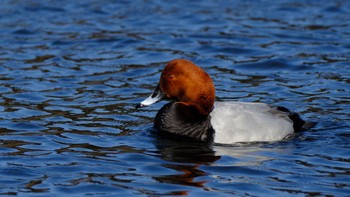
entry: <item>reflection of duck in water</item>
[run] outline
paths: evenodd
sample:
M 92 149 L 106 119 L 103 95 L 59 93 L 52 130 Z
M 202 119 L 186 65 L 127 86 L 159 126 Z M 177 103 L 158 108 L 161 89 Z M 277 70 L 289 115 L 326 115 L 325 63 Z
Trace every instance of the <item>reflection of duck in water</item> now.
M 178 141 L 160 137 L 161 138 L 156 138 L 156 144 L 157 148 L 160 152 L 162 159 L 169 162 L 162 165 L 167 168 L 177 171 L 178 173 L 167 175 L 155 176 L 154 179 L 160 182 L 173 184 L 197 187 L 203 188 L 208 181 L 209 180 L 195 180 L 200 177 L 204 177 L 209 175 L 208 173 L 199 169 L 203 165 L 209 165 L 213 163 L 221 158 L 220 156 L 216 156 L 211 146 L 207 143 L 202 143 L 197 141 L 189 140 Z M 189 191 L 184 190 L 182 191 L 175 191 L 170 194 L 172 195 L 188 195 Z
M 204 185 L 210 180 L 205 180 L 197 181 L 196 178 L 207 176 L 207 174 L 203 171 L 199 169 L 199 165 L 187 165 L 169 164 L 165 164 L 164 166 L 170 169 L 171 169 L 175 170 L 179 172 L 179 174 L 167 175 L 159 176 L 153 178 L 159 182 L 180 185 L 189 186 L 202 188 L 206 186 Z M 188 195 L 189 191 L 185 190 L 181 191 L 176 191 L 176 195 Z
M 209 75 L 199 67 L 187 60 L 178 59 L 172 61 L 167 64 L 161 75 L 159 83 L 156 89 L 151 96 L 139 104 L 138 107 L 147 106 L 164 99 L 170 99 L 176 101 L 166 104 L 161 108 L 156 116 L 154 123 L 155 129 L 161 134 L 168 136 L 180 136 L 180 138 L 193 138 L 202 141 L 212 141 L 216 143 L 229 144 L 237 142 L 266 141 L 276 141 L 281 140 L 311 125 L 305 124 L 298 114 L 290 112 L 288 109 L 281 107 L 272 107 L 266 104 L 262 103 L 224 102 L 216 102 L 214 106 L 215 92 L 214 85 Z
M 237 143 L 234 145 L 215 145 L 208 143 L 204 143 L 193 140 L 185 140 L 179 141 L 161 137 L 157 137 L 154 144 L 156 145 L 157 151 L 160 156 L 164 161 L 162 166 L 172 170 L 172 172 L 151 177 L 161 183 L 166 183 L 190 187 L 177 187 L 167 194 L 172 195 L 189 195 L 194 191 L 193 187 L 203 190 L 216 190 L 217 183 L 223 181 L 231 181 L 239 184 L 236 186 L 232 185 L 232 189 L 239 186 L 241 182 L 246 183 L 247 179 L 241 177 L 266 176 L 266 172 L 264 167 L 266 161 L 273 160 L 276 154 L 287 155 L 286 151 L 293 149 L 294 145 L 292 144 L 287 149 L 284 144 L 282 147 L 277 146 L 271 147 L 269 143 Z M 225 177 L 224 180 L 218 180 L 219 177 Z
M 214 151 L 212 149 L 212 145 L 205 143 L 200 142 L 189 139 L 180 141 L 176 140 L 169 139 L 164 137 L 159 137 L 161 138 L 156 138 L 156 144 L 157 148 L 160 152 L 162 159 L 173 162 L 186 163 L 206 164 L 210 164 L 221 158 L 220 156 L 216 156 Z

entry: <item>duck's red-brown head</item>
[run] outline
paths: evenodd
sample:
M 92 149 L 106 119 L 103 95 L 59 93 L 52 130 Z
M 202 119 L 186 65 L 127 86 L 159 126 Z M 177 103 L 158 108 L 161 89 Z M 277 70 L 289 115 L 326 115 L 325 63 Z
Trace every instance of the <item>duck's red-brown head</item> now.
M 203 115 L 207 115 L 212 111 L 215 97 L 215 89 L 212 80 L 208 74 L 202 69 L 198 66 L 187 60 L 181 59 L 176 59 L 169 62 L 164 69 L 161 75 L 159 83 L 156 89 L 151 96 L 142 102 L 138 105 L 139 107 L 146 106 L 150 105 L 159 101 L 163 99 L 169 99 L 174 100 L 184 105 L 192 108 L 197 111 L 198 114 Z

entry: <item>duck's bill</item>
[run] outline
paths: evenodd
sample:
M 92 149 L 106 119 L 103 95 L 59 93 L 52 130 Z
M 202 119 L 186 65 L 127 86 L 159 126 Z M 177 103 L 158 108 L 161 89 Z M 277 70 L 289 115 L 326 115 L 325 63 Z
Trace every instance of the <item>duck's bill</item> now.
M 151 105 L 160 101 L 164 99 L 165 97 L 165 96 L 158 85 L 154 92 L 147 98 L 143 101 L 136 105 L 136 109 L 143 107 L 145 107 Z

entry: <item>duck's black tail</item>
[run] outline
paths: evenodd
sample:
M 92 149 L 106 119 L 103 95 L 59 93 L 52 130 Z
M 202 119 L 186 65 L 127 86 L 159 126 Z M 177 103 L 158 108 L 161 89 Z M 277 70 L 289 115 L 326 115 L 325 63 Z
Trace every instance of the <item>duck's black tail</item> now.
M 295 132 L 299 132 L 310 129 L 316 125 L 318 123 L 316 122 L 309 122 L 305 121 L 300 118 L 299 114 L 295 113 L 284 107 L 278 106 L 277 105 L 277 110 L 289 113 L 288 116 L 293 122 L 294 133 Z

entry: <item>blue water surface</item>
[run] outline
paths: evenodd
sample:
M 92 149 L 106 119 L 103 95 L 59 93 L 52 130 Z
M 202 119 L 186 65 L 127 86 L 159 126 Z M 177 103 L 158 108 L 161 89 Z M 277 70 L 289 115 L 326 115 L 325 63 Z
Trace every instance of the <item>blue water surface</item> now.
M 320 195 L 345 196 L 350 195 L 350 48 L 350 1 L 302 0 L 249 0 L 169 1 L 165 0 L 115 1 L 86 0 L 82 1 L 2 0 L 0 9 L 0 194 L 19 196 L 173 196 L 316 196 Z M 226 101 L 234 100 L 252 102 L 263 102 L 287 107 L 296 111 L 305 119 L 319 122 L 317 126 L 286 141 L 267 143 L 253 143 L 226 145 L 183 142 L 158 138 L 150 133 L 154 116 L 164 102 L 136 111 L 133 106 L 150 94 L 157 84 L 161 70 L 167 62 L 176 58 L 184 58 L 192 61 L 204 68 L 213 78 L 216 88 L 217 100 Z

